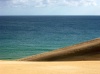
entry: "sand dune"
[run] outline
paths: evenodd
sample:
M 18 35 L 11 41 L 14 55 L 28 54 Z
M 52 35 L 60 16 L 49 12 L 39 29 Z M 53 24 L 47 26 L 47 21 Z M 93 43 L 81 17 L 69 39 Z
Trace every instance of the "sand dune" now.
M 25 57 L 27 58 L 17 59 L 20 61 L 79 61 L 86 60 L 84 61 L 88 60 L 92 60 L 90 61 L 97 60 L 99 61 L 100 59 L 100 38 L 99 38 L 89 41 L 78 44 L 71 46 L 63 48 L 49 52 L 44 53 L 33 56 Z
M 20 62 L 16 61 L 0 61 L 0 74 L 100 74 L 100 62 L 98 61 L 99 62 L 95 61 L 90 61 L 84 62 L 85 61 L 78 62 L 80 61 L 74 62 L 76 61 L 72 62 L 24 62 L 18 61 Z
M 30 56 L 25 58 L 19 59 L 16 61 L 0 61 L 0 74 L 100 74 L 100 38 L 96 39 L 82 43 L 68 47 L 63 48 L 49 52 L 44 53 L 33 56 Z M 51 62 L 47 62 L 48 61 L 53 61 Z M 45 62 L 43 62 L 44 60 Z M 85 61 L 82 61 L 83 60 Z M 89 60 L 91 61 L 88 61 Z M 93 61 L 94 60 L 96 61 Z M 38 62 L 35 62 L 36 61 Z M 54 61 L 56 62 L 53 62 Z

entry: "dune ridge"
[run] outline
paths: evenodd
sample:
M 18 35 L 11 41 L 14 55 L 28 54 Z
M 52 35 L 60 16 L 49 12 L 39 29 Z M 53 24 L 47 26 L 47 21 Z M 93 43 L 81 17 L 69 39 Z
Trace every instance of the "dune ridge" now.
M 77 61 L 86 60 L 84 61 L 89 60 L 100 60 L 100 38 L 98 38 L 85 42 L 71 46 L 63 48 L 58 49 L 56 50 L 52 50 L 54 51 L 44 53 L 31 56 L 19 59 L 17 60 L 20 61 Z

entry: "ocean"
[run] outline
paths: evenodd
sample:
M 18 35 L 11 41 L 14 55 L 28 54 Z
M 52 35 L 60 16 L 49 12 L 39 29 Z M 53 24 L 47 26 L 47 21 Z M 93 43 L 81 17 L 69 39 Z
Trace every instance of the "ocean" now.
M 51 51 L 56 49 L 61 48 L 72 45 L 87 41 L 95 38 L 99 38 L 100 36 L 100 16 L 0 16 L 0 59 L 3 60 L 13 60 L 21 58 L 28 56 L 39 54 L 45 52 Z

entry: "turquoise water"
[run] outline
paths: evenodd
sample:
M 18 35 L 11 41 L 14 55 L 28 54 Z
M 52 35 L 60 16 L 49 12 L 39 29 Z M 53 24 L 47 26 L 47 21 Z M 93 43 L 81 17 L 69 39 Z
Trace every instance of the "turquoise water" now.
M 8 60 L 21 58 L 24 57 L 41 53 L 53 50 L 67 46 L 73 45 L 75 44 L 89 40 L 100 37 L 100 16 L 0 16 L 0 59 L 4 59 Z

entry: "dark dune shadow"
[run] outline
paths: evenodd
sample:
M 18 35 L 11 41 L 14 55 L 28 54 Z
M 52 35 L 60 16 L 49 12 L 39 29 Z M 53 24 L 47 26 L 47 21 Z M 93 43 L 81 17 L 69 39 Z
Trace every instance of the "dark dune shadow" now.
M 99 61 L 100 61 L 100 38 L 99 38 L 89 41 L 78 44 L 71 46 L 59 49 L 53 51 L 40 54 L 33 56 L 25 57 L 27 58 L 17 59 L 20 61 L 96 61 L 94 60 Z

